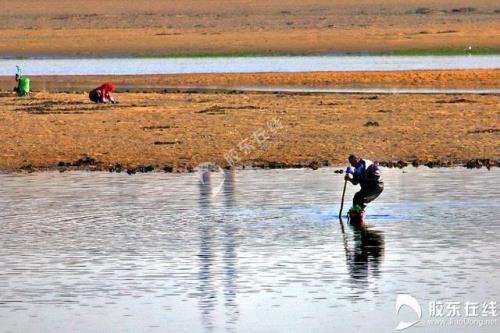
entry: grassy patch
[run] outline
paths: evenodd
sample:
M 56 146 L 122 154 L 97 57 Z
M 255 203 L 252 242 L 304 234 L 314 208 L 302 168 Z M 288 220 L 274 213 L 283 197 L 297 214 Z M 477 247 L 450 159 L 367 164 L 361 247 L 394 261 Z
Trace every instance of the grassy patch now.
M 408 49 L 396 50 L 385 52 L 379 53 L 382 55 L 412 56 L 441 56 L 464 55 L 500 55 L 500 48 L 478 47 L 472 47 L 471 49 L 467 48 L 446 48 L 424 49 Z
M 305 53 L 282 52 L 274 51 L 224 51 L 222 52 L 182 52 L 178 53 L 156 54 L 133 54 L 133 57 L 140 58 L 196 58 L 219 57 L 248 57 L 271 56 L 298 56 L 309 55 Z

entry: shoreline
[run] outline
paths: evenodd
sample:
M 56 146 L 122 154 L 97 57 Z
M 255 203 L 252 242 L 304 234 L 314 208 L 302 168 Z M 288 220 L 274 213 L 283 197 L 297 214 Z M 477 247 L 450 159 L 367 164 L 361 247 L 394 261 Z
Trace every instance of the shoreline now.
M 169 165 L 162 166 L 154 165 L 143 165 L 135 167 L 127 167 L 120 164 L 113 164 L 107 165 L 90 157 L 85 157 L 73 162 L 65 162 L 61 161 L 56 165 L 42 167 L 40 166 L 35 168 L 30 165 L 23 165 L 15 169 L 9 170 L 4 170 L 0 169 L 0 174 L 36 173 L 43 172 L 58 172 L 62 173 L 75 171 L 94 172 L 125 173 L 132 175 L 139 173 L 156 173 L 160 172 L 169 173 L 194 173 L 201 169 L 199 166 L 182 168 L 176 168 Z M 308 168 L 313 170 L 317 170 L 321 168 L 329 168 L 334 169 L 334 173 L 344 174 L 343 166 L 339 164 L 334 165 L 329 161 L 319 161 L 316 160 L 308 162 L 285 163 L 277 161 L 261 161 L 250 164 L 235 167 L 225 166 L 220 166 L 210 162 L 206 162 L 200 163 L 205 171 L 216 172 L 220 170 L 264 170 L 287 169 L 303 169 Z M 380 166 L 386 168 L 393 168 L 404 169 L 410 167 L 417 168 L 421 167 L 432 168 L 455 168 L 460 167 L 468 169 L 479 169 L 484 168 L 488 170 L 492 168 L 500 168 L 500 159 L 494 160 L 482 158 L 459 161 L 442 160 L 424 161 L 415 160 L 409 161 L 398 160 L 384 161 L 374 161 Z

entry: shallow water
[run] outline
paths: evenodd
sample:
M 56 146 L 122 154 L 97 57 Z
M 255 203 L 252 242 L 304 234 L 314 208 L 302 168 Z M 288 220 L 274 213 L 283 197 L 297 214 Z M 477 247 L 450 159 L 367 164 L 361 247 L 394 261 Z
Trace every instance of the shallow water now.
M 238 73 L 261 72 L 290 72 L 313 71 L 369 71 L 392 70 L 457 69 L 486 68 L 500 68 L 500 55 L 448 56 L 347 56 L 329 55 L 327 56 L 291 56 L 261 57 L 167 58 L 114 58 L 70 59 L 0 59 L 0 75 L 11 75 L 15 74 L 15 65 L 20 65 L 24 70 L 26 75 L 133 75 L 156 74 L 205 73 Z
M 500 208 L 497 203 L 500 193 L 497 185 L 500 169 L 485 170 L 408 168 L 404 170 L 383 169 L 387 189 L 368 209 L 368 227 L 364 231 L 346 225 L 344 234 L 337 218 L 343 178 L 326 167 L 319 170 L 248 170 L 214 174 L 200 179 L 197 174 L 142 174 L 134 175 L 86 172 L 17 174 L 0 174 L 0 319 L 2 332 L 365 332 L 392 332 L 398 322 L 394 309 L 396 294 L 410 294 L 422 304 L 423 320 L 407 332 L 498 332 L 499 325 L 430 327 L 428 303 L 432 301 L 500 301 L 499 267 Z M 349 185 L 346 197 L 351 198 L 355 188 Z

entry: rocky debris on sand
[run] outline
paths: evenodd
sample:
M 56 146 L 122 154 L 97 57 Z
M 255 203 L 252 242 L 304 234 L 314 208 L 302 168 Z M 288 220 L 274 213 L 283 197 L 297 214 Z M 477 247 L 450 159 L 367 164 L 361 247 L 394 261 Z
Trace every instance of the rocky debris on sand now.
M 405 161 L 399 160 L 395 160 L 391 161 L 383 161 L 377 162 L 379 166 L 390 168 L 402 168 L 407 167 L 409 163 Z
M 500 167 L 500 160 L 494 161 L 493 161 L 489 159 L 474 159 L 467 161 L 464 165 L 466 168 L 471 169 L 485 167 L 488 169 L 495 166 Z
M 418 7 L 414 12 L 415 14 L 422 15 L 426 15 L 436 13 L 457 14 L 465 14 L 472 13 L 477 11 L 476 8 L 472 7 L 467 7 L 453 8 L 449 10 L 439 10 L 433 9 L 426 7 Z
M 91 157 L 85 157 L 74 162 L 59 162 L 57 165 L 57 171 L 64 172 L 70 170 L 105 171 L 120 173 L 125 172 L 130 175 L 138 173 L 147 173 L 157 171 L 162 171 L 168 173 L 174 173 L 196 172 L 199 168 L 188 165 L 178 166 L 166 165 L 162 167 L 155 165 L 129 166 L 124 166 L 119 163 L 107 165 Z M 375 161 L 376 164 L 386 168 L 397 168 L 402 169 L 411 166 L 415 167 L 424 166 L 431 168 L 438 168 L 462 166 L 469 169 L 473 169 L 485 167 L 489 170 L 493 167 L 500 167 L 500 159 L 477 158 L 468 160 L 449 159 L 435 160 L 421 160 L 417 159 L 407 160 L 399 160 Z M 246 165 L 236 166 L 227 165 L 222 168 L 225 169 L 287 169 L 308 168 L 316 170 L 322 167 L 330 167 L 334 164 L 329 160 L 313 160 L 293 162 L 287 162 L 260 160 L 250 162 Z M 42 171 L 54 169 L 54 166 L 34 166 L 27 163 L 19 168 L 19 171 L 28 172 Z M 345 170 L 337 169 L 333 172 L 339 174 L 343 174 Z M 218 171 L 219 166 L 213 164 L 214 171 Z
M 112 172 L 121 173 L 123 170 L 123 168 L 121 164 L 117 163 L 116 164 L 112 166 L 108 169 L 110 171 L 108 172 Z
M 129 168 L 125 171 L 130 175 L 135 174 L 139 172 L 140 173 L 146 173 L 151 172 L 155 170 L 155 167 L 151 165 L 147 165 L 149 166 L 139 166 L 135 168 Z
M 317 161 L 313 161 L 307 166 L 310 168 L 314 170 L 316 170 L 320 168 L 321 164 Z
M 28 165 L 24 165 L 20 167 L 20 170 L 25 171 L 27 171 L 29 173 L 36 171 L 35 170 L 31 164 L 26 164 Z
M 322 167 L 332 166 L 332 162 L 328 160 L 314 160 L 310 161 L 301 161 L 293 163 L 289 163 L 276 161 L 255 161 L 248 165 L 243 167 L 243 169 L 247 168 L 278 169 L 292 168 L 296 169 L 303 168 L 310 168 L 316 170 Z
M 87 156 L 72 162 L 66 162 L 60 161 L 57 166 L 60 167 L 76 167 L 89 166 L 93 166 L 103 163 L 99 161 L 92 157 Z
M 439 104 L 448 103 L 452 104 L 457 103 L 477 103 L 477 101 L 465 99 L 466 98 L 453 98 L 455 99 L 447 100 L 437 100 L 436 103 L 441 103 Z
M 424 15 L 426 15 L 434 12 L 436 10 L 434 10 L 430 8 L 424 7 L 420 7 L 415 10 L 415 14 Z
M 364 126 L 367 127 L 376 127 L 380 126 L 378 122 L 376 121 L 369 121 L 365 123 Z
M 159 130 L 161 131 L 165 129 L 170 129 L 171 127 L 171 125 L 158 125 L 154 126 L 145 126 L 141 128 L 144 130 Z
M 154 145 L 172 145 L 179 144 L 182 142 L 178 141 L 156 141 L 155 140 Z
M 424 162 L 416 159 L 409 162 L 400 160 L 396 161 L 383 161 L 379 162 L 380 166 L 391 168 L 402 168 L 407 167 L 410 163 L 413 167 L 417 167 L 423 165 L 429 168 L 438 168 L 458 166 L 461 165 L 469 169 L 485 167 L 489 169 L 492 167 L 500 167 L 500 160 L 495 161 L 490 159 L 473 159 L 465 161 L 449 160 L 433 160 Z
M 454 8 L 449 11 L 448 12 L 448 13 L 459 14 L 471 13 L 476 11 L 476 8 L 472 7 L 463 7 L 459 8 Z
M 449 161 L 429 161 L 423 164 L 429 168 L 433 168 L 448 167 L 452 166 L 452 164 L 454 164 Z
M 489 128 L 485 129 L 481 129 L 473 130 L 466 132 L 469 134 L 473 134 L 490 133 L 500 133 L 500 129 L 496 128 Z

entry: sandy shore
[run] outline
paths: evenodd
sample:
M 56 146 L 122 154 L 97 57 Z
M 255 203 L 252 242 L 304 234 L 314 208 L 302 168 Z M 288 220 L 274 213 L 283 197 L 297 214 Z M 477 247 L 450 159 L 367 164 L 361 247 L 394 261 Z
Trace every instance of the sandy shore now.
M 292 0 L 259 2 L 250 0 L 224 1 L 220 0 L 204 1 L 187 0 L 181 1 L 164 1 L 156 0 L 139 2 L 118 0 L 101 1 L 91 0 L 75 0 L 70 2 L 55 0 L 25 0 L 13 6 L 6 3 L 0 14 L 0 56 L 154 56 L 177 55 L 271 53 L 312 54 L 331 52 L 376 52 L 407 49 L 455 48 L 465 50 L 468 46 L 500 48 L 499 2 L 492 0 L 480 0 L 472 2 L 463 0 L 417 0 L 399 1 L 395 0 L 361 1 L 341 0 L 337 1 L 323 0 L 304 1 Z
M 9 93 L 1 93 L 0 98 L 0 171 L 62 169 L 133 170 L 189 170 L 204 162 L 211 162 L 223 166 L 257 166 L 264 167 L 341 165 L 349 153 L 354 152 L 378 161 L 402 160 L 423 163 L 436 161 L 442 164 L 461 164 L 472 159 L 489 159 L 492 165 L 499 163 L 500 96 L 394 95 L 302 94 L 265 93 L 210 93 L 196 94 L 122 93 L 116 95 L 121 103 L 117 105 L 91 105 L 85 93 L 37 93 L 29 98 L 15 98 Z
M 204 74 L 152 75 L 106 76 L 31 76 L 31 86 L 34 91 L 65 92 L 74 92 L 87 91 L 97 86 L 102 82 L 110 80 L 114 82 L 120 91 L 130 91 L 139 92 L 156 90 L 161 91 L 167 88 L 188 88 L 219 87 L 223 88 L 242 87 L 300 87 L 361 88 L 412 88 L 481 89 L 496 88 L 500 87 L 500 69 L 480 69 L 476 70 L 437 70 L 403 71 L 351 72 L 314 72 L 292 73 Z M 10 91 L 15 84 L 12 76 L 0 76 L 0 90 Z

